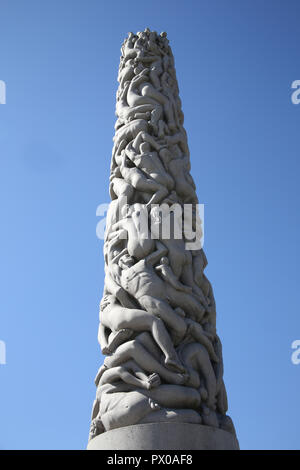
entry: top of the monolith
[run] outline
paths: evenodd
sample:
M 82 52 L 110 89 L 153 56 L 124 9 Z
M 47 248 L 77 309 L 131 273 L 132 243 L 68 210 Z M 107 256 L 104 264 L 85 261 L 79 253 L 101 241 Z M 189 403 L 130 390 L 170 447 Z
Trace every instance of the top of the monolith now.
M 123 48 L 127 46 L 129 47 L 133 47 L 136 49 L 141 48 L 145 51 L 149 51 L 153 55 L 157 55 L 170 54 L 169 41 L 167 38 L 167 33 L 165 32 L 158 33 L 155 31 L 151 31 L 148 27 L 143 31 L 138 31 L 137 33 L 129 32 L 127 37 L 124 40 L 122 47 Z M 123 51 L 121 48 L 122 54 L 123 56 Z

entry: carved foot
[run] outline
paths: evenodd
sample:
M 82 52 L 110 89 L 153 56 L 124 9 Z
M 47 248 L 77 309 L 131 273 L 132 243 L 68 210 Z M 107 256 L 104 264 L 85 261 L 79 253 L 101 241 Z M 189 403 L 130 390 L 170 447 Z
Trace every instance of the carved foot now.
M 132 336 L 133 332 L 132 330 L 128 329 L 121 329 L 111 334 L 109 338 L 109 343 L 108 347 L 104 348 L 103 348 L 102 352 L 106 355 L 110 355 L 115 351 L 117 347 L 125 342 Z M 106 352 L 104 350 L 105 348 Z
M 170 357 L 166 357 L 165 362 L 165 366 L 170 370 L 174 372 L 184 373 L 185 372 L 185 368 L 184 367 L 179 361 Z
M 104 431 L 105 433 L 105 429 L 101 420 L 98 417 L 93 420 L 92 420 L 90 428 L 89 439 L 90 440 L 97 436 L 98 435 L 103 433 Z
M 176 307 L 174 310 L 180 317 L 185 318 L 186 316 L 186 315 L 183 309 L 179 307 Z
M 160 376 L 156 373 L 154 373 L 148 376 L 148 387 L 146 388 L 151 389 L 157 387 L 161 384 Z
M 98 386 L 100 379 L 103 374 L 108 368 L 104 363 L 99 369 L 94 380 L 94 381 L 96 385 L 97 386 Z
M 172 381 L 173 384 L 178 385 L 183 385 L 187 383 L 189 379 L 189 375 L 186 371 L 184 374 L 176 374 L 176 379 Z

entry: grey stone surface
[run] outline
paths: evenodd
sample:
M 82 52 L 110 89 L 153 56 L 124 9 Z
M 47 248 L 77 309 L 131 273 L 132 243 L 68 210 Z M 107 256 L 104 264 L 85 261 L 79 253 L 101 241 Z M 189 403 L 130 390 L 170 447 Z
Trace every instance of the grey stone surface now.
M 222 345 L 216 330 L 216 307 L 212 287 L 204 273 L 207 261 L 200 242 L 202 234 L 195 184 L 190 173 L 190 158 L 172 52 L 165 33 L 158 34 L 147 29 L 136 34 L 130 33 L 122 45 L 118 81 L 115 133 L 112 154 L 109 192 L 112 200 L 107 217 L 104 245 L 105 281 L 103 296 L 100 306 L 98 337 L 102 352 L 106 357 L 96 376 L 96 398 L 93 405 L 90 434 L 91 446 L 95 439 L 102 442 L 119 434 L 126 441 L 126 431 L 134 437 L 138 427 L 145 432 L 146 446 L 158 445 L 154 433 L 161 435 L 160 426 L 165 428 L 170 422 L 173 430 L 172 447 L 180 449 L 182 445 L 179 431 L 188 425 L 196 426 L 200 436 L 195 445 L 224 446 L 228 438 L 214 440 L 213 436 L 235 436 L 235 430 L 227 411 L 227 398 L 223 377 Z
M 88 446 L 88 450 L 239 450 L 239 445 L 237 439 L 230 433 L 219 429 L 201 425 L 182 423 L 155 423 L 130 426 L 113 430 L 100 435 L 90 441 Z

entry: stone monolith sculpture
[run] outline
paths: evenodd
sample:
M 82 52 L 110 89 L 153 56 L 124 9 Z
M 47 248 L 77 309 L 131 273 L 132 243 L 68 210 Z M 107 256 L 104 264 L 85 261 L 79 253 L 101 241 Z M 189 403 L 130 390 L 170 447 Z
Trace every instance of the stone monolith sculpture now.
M 136 34 L 129 33 L 122 46 L 118 78 L 119 86 L 117 93 L 115 134 L 112 154 L 110 184 L 111 201 L 107 216 L 104 246 L 105 268 L 105 283 L 100 308 L 99 340 L 105 359 L 98 372 L 95 380 L 97 391 L 93 407 L 88 449 L 239 449 L 233 424 L 227 413 L 227 398 L 223 378 L 222 346 L 216 331 L 216 311 L 212 287 L 204 273 L 207 262 L 201 243 L 201 227 L 194 181 L 190 174 L 190 159 L 173 58 L 166 33 L 158 34 L 147 29 Z

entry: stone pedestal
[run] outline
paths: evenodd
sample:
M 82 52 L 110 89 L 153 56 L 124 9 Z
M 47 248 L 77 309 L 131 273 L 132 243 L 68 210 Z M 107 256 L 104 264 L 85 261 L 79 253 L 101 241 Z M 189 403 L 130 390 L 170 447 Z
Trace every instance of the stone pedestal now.
M 162 423 L 141 424 L 119 428 L 109 431 L 97 436 L 90 441 L 86 450 L 239 450 L 239 445 L 237 439 L 229 432 L 216 428 L 196 424 L 182 423 L 167 423 Z

